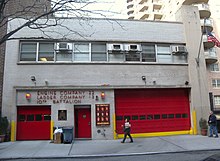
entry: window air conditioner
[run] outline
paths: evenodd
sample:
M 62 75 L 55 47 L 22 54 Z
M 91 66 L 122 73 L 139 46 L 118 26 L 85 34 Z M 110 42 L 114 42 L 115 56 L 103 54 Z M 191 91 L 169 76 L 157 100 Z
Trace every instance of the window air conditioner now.
M 107 48 L 109 52 L 119 52 L 123 51 L 123 44 L 107 44 Z
M 175 54 L 186 54 L 187 52 L 186 47 L 184 46 L 172 46 L 172 53 Z
M 125 50 L 128 51 L 133 51 L 138 52 L 143 51 L 141 49 L 141 45 L 139 44 L 126 44 L 125 46 Z
M 62 43 L 57 43 L 57 49 L 60 50 L 72 50 L 71 43 L 61 42 Z

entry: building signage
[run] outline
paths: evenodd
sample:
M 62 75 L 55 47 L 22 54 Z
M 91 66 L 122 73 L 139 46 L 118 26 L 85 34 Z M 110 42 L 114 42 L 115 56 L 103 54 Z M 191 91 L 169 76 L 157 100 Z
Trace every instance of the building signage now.
M 50 102 L 52 102 L 54 104 L 58 104 L 62 103 L 67 104 L 74 104 L 81 103 L 82 100 L 89 99 L 94 99 L 94 91 L 90 90 L 91 91 L 83 90 L 40 90 L 36 92 L 37 98 L 37 104 L 44 104 Z
M 96 124 L 97 126 L 106 125 L 110 125 L 110 105 L 108 104 L 96 104 Z

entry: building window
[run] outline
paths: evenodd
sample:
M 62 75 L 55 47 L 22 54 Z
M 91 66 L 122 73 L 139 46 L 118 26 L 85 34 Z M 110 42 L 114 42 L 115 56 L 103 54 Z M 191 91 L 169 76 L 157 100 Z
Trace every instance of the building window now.
M 187 63 L 187 54 L 173 54 L 172 56 L 173 60 L 173 63 Z
M 156 58 L 155 45 L 142 45 L 142 62 L 156 62 Z
M 159 63 L 172 63 L 172 58 L 170 50 L 170 45 L 158 45 L 157 48 L 157 58 Z
M 39 43 L 39 49 L 38 60 L 41 61 L 54 61 L 54 43 Z
M 212 87 L 215 88 L 220 88 L 220 79 L 213 79 L 212 82 Z
M 77 62 L 134 62 L 138 63 L 145 62 L 172 63 L 187 63 L 187 54 L 172 54 L 170 48 L 170 44 L 158 44 L 160 45 L 145 43 L 139 44 L 137 49 L 137 45 L 133 45 L 125 43 L 121 43 L 119 46 L 115 45 L 116 50 L 107 50 L 107 44 L 103 42 L 78 42 L 74 43 L 68 42 L 67 43 L 69 47 L 67 49 L 63 48 L 55 48 L 60 43 L 52 42 L 22 42 L 20 49 L 20 61 L 46 62 L 70 62 L 68 63 Z M 217 64 L 213 67 L 213 70 L 219 70 Z M 129 45 L 129 49 L 126 48 L 126 45 Z M 123 48 L 125 45 L 125 49 Z
M 111 62 L 124 62 L 124 53 L 119 51 L 111 51 L 113 52 L 108 52 L 108 61 Z
M 210 67 L 210 71 L 219 71 L 219 67 L 218 64 L 211 64 Z
M 93 44 L 92 42 L 91 47 L 91 60 L 94 61 L 107 61 L 107 55 L 106 48 L 106 44 Z
M 135 51 L 128 51 L 125 55 L 125 60 L 128 61 L 136 61 L 140 62 L 140 53 L 138 53 Z
M 67 120 L 67 110 L 58 110 L 58 119 L 59 121 L 63 121 Z
M 57 44 L 59 43 L 55 44 L 58 46 L 59 44 L 59 49 L 57 46 L 56 55 L 56 61 L 72 61 L 72 52 L 73 54 L 72 47 L 72 43 L 65 43 L 63 44 L 67 45 L 67 49 L 63 48 L 65 49 L 60 49 L 60 44 L 62 45 L 62 43 L 61 43 Z
M 74 61 L 90 61 L 90 47 L 89 43 L 75 43 L 74 46 Z
M 21 43 L 21 50 L 20 57 L 20 61 L 36 61 L 37 44 L 38 43 Z

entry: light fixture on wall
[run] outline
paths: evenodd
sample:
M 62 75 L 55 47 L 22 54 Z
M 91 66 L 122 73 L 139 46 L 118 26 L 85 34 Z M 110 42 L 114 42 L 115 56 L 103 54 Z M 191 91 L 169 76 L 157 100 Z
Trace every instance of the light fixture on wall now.
M 105 99 L 105 93 L 103 92 L 101 92 L 101 98 L 104 99 Z
M 34 76 L 32 76 L 30 77 L 32 82 L 34 82 L 34 83 L 36 87 L 36 77 Z
M 36 77 L 35 76 L 31 76 L 31 80 L 34 82 L 36 82 Z
M 142 79 L 144 82 L 146 86 L 146 76 L 142 76 Z
M 30 100 L 31 98 L 31 94 L 30 93 L 26 93 L 25 97 L 26 97 L 27 100 Z
M 45 85 L 48 86 L 48 82 L 49 84 L 48 80 L 45 80 Z
M 95 99 L 97 102 L 99 99 L 99 98 L 96 94 Z
M 189 82 L 187 81 L 185 81 L 185 85 L 189 85 Z

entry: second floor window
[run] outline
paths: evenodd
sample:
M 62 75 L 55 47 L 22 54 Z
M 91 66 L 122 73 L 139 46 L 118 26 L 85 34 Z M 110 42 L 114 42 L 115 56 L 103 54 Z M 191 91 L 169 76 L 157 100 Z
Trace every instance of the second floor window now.
M 37 44 L 38 43 L 22 43 L 21 47 L 20 56 L 20 60 L 23 61 L 36 61 Z
M 137 44 L 121 43 L 116 44 L 114 47 L 118 47 L 113 50 L 109 49 L 108 43 L 104 42 L 62 42 L 58 43 L 54 42 L 45 42 L 21 42 L 20 51 L 20 61 L 25 62 L 87 62 L 113 62 L 124 63 L 128 62 L 141 63 L 149 62 L 162 63 L 168 64 L 177 63 L 187 63 L 187 54 L 178 54 L 172 53 L 171 46 L 173 45 L 169 44 L 165 44 L 141 43 Z M 217 70 L 217 66 L 215 66 L 214 70 Z M 123 45 L 125 46 L 123 49 Z
M 74 61 L 80 61 L 84 62 L 86 61 L 90 61 L 90 56 L 89 58 L 90 54 L 90 51 L 89 53 L 90 49 L 90 44 L 88 43 L 77 43 L 75 44 L 74 45 Z

